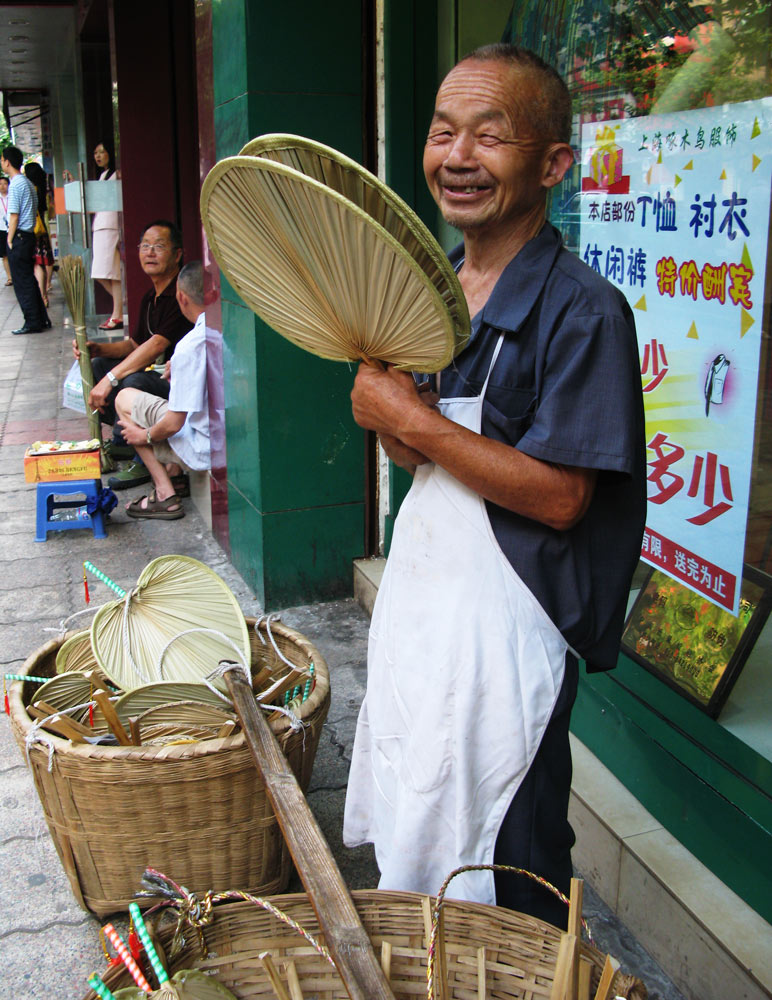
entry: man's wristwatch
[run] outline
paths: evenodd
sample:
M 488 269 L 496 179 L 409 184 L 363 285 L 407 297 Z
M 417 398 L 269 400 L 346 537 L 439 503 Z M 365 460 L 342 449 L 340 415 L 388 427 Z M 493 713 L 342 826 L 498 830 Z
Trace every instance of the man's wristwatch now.
M 106 376 L 113 388 L 118 388 L 119 381 L 113 373 L 112 371 L 107 371 Z
M 151 430 L 149 427 L 146 432 L 146 438 L 147 444 L 152 446 L 153 443 L 151 437 Z

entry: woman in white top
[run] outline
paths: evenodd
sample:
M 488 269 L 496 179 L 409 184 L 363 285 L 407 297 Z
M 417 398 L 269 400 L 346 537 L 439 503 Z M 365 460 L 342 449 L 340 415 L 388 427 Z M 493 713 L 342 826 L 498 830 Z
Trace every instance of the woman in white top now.
M 7 254 L 7 237 L 8 221 L 7 217 L 8 199 L 8 179 L 5 177 L 0 177 L 0 256 L 2 258 L 6 274 L 6 280 L 5 284 L 9 286 L 13 284 L 10 274 L 10 269 Z
M 112 330 L 123 328 L 123 297 L 121 279 L 121 266 L 119 249 L 120 235 L 118 213 L 113 211 L 99 211 L 94 214 L 93 225 L 93 249 L 91 277 L 99 282 L 111 296 L 113 305 L 111 317 L 104 323 L 100 325 L 100 329 Z M 99 181 L 116 180 L 120 177 L 115 168 L 112 147 L 109 142 L 99 142 L 94 149 L 94 157 L 97 167 L 101 171 Z

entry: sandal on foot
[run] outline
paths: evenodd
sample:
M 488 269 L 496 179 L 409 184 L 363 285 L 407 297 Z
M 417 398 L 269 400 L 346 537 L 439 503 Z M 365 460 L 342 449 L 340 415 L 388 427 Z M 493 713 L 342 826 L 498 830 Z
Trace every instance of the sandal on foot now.
M 8 278 L 5 283 L 5 285 L 6 287 L 14 285 L 12 279 Z
M 185 498 L 190 496 L 190 483 L 188 475 L 183 473 L 179 475 L 170 476 L 171 483 L 178 497 Z
M 140 498 L 127 505 L 126 510 L 129 517 L 136 518 L 171 520 L 183 517 L 185 512 L 176 493 L 164 500 L 158 500 L 154 490 L 146 497 Z M 146 506 L 142 506 L 143 501 L 146 501 Z
M 103 330 L 112 331 L 110 330 L 122 329 L 124 325 L 122 320 L 117 320 L 110 318 L 104 323 L 99 325 L 98 329 Z

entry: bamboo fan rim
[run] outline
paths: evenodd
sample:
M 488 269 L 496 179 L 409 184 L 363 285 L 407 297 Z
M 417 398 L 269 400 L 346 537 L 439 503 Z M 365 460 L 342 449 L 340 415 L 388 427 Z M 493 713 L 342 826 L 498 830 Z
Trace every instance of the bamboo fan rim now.
M 470 320 L 466 299 L 457 274 L 431 232 L 412 208 L 391 188 L 383 181 L 356 161 L 335 149 L 315 140 L 289 133 L 268 133 L 251 140 L 240 151 L 239 156 L 260 156 L 267 151 L 287 149 L 302 149 L 327 158 L 355 174 L 366 184 L 377 192 L 411 232 L 443 276 L 456 300 L 457 318 L 462 332 L 469 336 Z
M 436 313 L 441 320 L 445 342 L 445 351 L 420 370 L 438 371 L 446 367 L 465 344 L 468 332 L 459 336 L 449 310 L 438 290 L 423 269 L 397 239 L 360 207 L 340 193 L 304 173 L 279 162 L 255 156 L 234 156 L 222 160 L 213 167 L 204 182 L 201 195 L 201 216 L 210 247 L 227 279 L 253 311 L 261 316 L 261 307 L 255 304 L 255 297 L 244 288 L 231 267 L 228 252 L 224 252 L 210 219 L 210 203 L 217 194 L 220 183 L 231 171 L 243 170 L 259 176 L 264 173 L 277 175 L 308 188 L 321 198 L 330 199 L 358 219 L 407 266 L 414 277 L 428 292 L 434 303 Z M 416 368 L 412 362 L 399 362 L 383 357 L 366 358 L 356 349 L 345 355 L 327 353 L 322 349 L 313 348 L 312 353 L 328 360 L 351 362 L 362 360 L 378 360 L 390 363 L 396 367 L 410 370 Z M 283 337 L 297 344 L 295 338 L 276 329 Z

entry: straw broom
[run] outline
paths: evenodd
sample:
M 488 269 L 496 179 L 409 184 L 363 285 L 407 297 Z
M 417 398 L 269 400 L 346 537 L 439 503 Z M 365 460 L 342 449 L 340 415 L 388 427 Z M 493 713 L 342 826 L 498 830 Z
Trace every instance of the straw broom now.
M 82 258 L 68 254 L 59 263 L 59 277 L 73 321 L 79 356 L 83 395 L 86 407 L 90 437 L 100 441 L 100 452 L 101 468 L 103 472 L 111 471 L 114 467 L 112 460 L 106 455 L 102 441 L 101 426 L 99 413 L 92 411 L 89 405 L 89 396 L 93 386 L 93 375 L 89 350 L 87 342 L 85 320 L 85 275 Z

